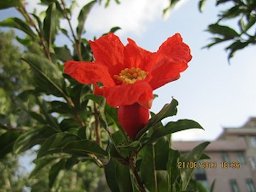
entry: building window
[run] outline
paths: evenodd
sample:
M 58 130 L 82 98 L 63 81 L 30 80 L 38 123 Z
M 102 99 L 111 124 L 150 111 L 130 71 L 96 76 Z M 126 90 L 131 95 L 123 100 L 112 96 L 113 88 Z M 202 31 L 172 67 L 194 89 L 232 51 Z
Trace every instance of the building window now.
M 243 152 L 238 152 L 237 155 L 237 159 L 240 164 L 245 164 L 246 162 L 245 157 Z
M 232 192 L 240 192 L 238 185 L 235 179 L 231 179 L 230 181 L 230 185 Z
M 230 162 L 229 156 L 227 152 L 223 152 L 221 153 L 222 159 L 222 160 L 226 162 Z
M 256 157 L 254 156 L 248 158 L 252 168 L 252 170 L 256 170 Z
M 194 174 L 195 178 L 197 181 L 199 180 L 203 181 L 201 180 L 207 180 L 206 174 L 204 169 L 201 169 L 199 168 L 194 170 Z
M 207 189 L 209 189 L 209 187 L 206 174 L 205 169 L 197 168 L 199 169 L 195 169 L 194 172 L 194 177 L 196 181 L 200 183 Z
M 256 136 L 252 136 L 254 137 L 250 137 L 250 142 L 252 147 L 256 147 Z
M 247 192 L 256 192 L 256 189 L 254 185 L 253 180 L 249 178 L 250 179 L 246 179 L 246 182 Z

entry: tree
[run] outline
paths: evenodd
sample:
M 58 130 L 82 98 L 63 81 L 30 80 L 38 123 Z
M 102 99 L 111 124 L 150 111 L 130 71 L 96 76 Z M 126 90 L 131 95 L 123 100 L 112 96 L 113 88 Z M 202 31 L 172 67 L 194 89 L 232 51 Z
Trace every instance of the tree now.
M 212 42 L 206 45 L 205 48 L 210 48 L 215 45 L 225 42 L 231 42 L 225 49 L 228 53 L 228 58 L 229 60 L 234 56 L 235 52 L 239 51 L 244 48 L 256 44 L 256 0 L 216 0 L 216 7 L 227 6 L 228 8 L 225 7 L 224 11 L 221 11 L 218 15 L 217 21 L 215 23 L 208 25 L 207 31 L 213 35 L 211 40 Z M 169 6 L 164 10 L 164 14 L 168 10 L 173 8 L 180 0 L 170 0 Z M 200 12 L 203 12 L 204 7 L 208 0 L 199 0 L 198 6 Z M 237 25 L 234 25 L 234 21 L 237 22 Z

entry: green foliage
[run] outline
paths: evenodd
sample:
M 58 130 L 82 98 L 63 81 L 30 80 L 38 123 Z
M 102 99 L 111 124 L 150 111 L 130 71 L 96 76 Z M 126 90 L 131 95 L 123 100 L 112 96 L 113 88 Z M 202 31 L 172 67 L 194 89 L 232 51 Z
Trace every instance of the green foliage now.
M 84 29 L 84 25 L 87 18 L 87 16 L 92 7 L 96 2 L 97 1 L 91 1 L 91 2 L 85 5 L 81 10 L 78 17 L 78 23 L 77 30 L 76 28 L 78 38 L 80 39 L 83 31 Z
M 22 31 L 28 35 L 33 38 L 35 38 L 36 35 L 35 34 L 31 28 L 26 24 L 26 22 L 18 18 L 8 18 L 0 22 L 0 26 L 3 27 L 9 27 L 21 30 Z
M 163 14 L 166 14 L 166 12 L 174 7 L 180 0 L 169 0 L 169 3 L 167 7 L 163 10 Z
M 44 17 L 43 28 L 43 32 L 46 43 L 47 42 L 48 47 L 49 49 L 54 41 L 55 37 L 57 33 L 57 29 L 59 21 L 56 5 L 54 2 L 50 4 L 47 9 L 45 19 Z
M 231 42 L 225 49 L 228 53 L 228 59 L 232 58 L 236 52 L 250 45 L 254 45 L 256 42 L 255 34 L 256 12 L 255 13 L 256 6 L 256 2 L 251 0 L 230 0 L 226 1 L 220 0 L 216 0 L 216 6 L 223 6 L 228 2 L 230 6 L 223 11 L 218 15 L 218 21 L 215 23 L 208 26 L 208 31 L 214 35 L 211 43 L 205 46 L 205 47 L 209 48 L 217 44 L 224 42 Z M 237 21 L 237 27 L 229 26 L 225 23 L 230 20 Z M 204 1 L 200 1 L 199 8 L 201 11 L 206 0 L 202 0 Z
M 230 44 L 224 49 L 228 52 L 228 61 L 232 58 L 236 52 L 241 50 L 251 45 L 256 45 L 255 27 L 256 29 L 256 1 L 252 0 L 215 0 L 217 8 L 223 6 L 224 10 L 219 12 L 217 21 L 215 23 L 208 25 L 207 31 L 211 33 L 213 37 L 211 38 L 211 42 L 203 48 L 210 48 L 215 45 L 225 42 Z M 173 8 L 177 3 L 182 0 L 170 0 L 168 6 L 163 10 L 164 14 L 169 10 Z M 201 13 L 204 10 L 207 0 L 198 0 L 198 8 Z M 234 25 L 234 23 L 235 22 L 238 24 Z
M 13 7 L 20 6 L 20 1 L 14 0 L 6 0 L 4 1 L 0 1 L 0 10 L 3 9 L 9 8 Z

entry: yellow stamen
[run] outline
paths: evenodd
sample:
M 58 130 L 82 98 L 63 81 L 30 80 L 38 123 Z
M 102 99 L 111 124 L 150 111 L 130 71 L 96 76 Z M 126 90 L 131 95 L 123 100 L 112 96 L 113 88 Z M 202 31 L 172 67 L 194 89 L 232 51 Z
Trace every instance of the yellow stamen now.
M 147 74 L 147 72 L 139 68 L 132 67 L 134 68 L 126 68 L 122 70 L 119 74 L 120 75 L 115 75 L 114 78 L 121 82 L 125 84 L 132 84 L 139 80 L 142 80 L 146 78 Z

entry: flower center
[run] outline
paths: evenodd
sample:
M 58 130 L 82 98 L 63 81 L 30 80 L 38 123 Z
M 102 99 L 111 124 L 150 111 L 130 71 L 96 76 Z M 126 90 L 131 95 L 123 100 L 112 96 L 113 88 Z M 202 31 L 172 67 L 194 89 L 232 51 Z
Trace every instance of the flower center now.
M 118 80 L 119 81 L 120 81 L 125 84 L 132 84 L 139 80 L 142 80 L 146 78 L 147 74 L 147 72 L 139 68 L 132 67 L 134 68 L 126 68 L 122 70 L 119 74 L 120 75 L 115 75 L 114 78 Z

